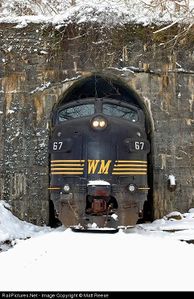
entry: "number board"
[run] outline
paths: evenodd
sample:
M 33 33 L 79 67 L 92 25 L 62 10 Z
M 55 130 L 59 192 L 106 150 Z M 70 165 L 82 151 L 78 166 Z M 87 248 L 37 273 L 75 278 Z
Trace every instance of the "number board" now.
M 62 140 L 57 141 L 55 140 L 51 140 L 49 146 L 49 152 L 53 153 L 56 152 L 67 152 L 71 150 L 72 146 L 72 139 L 69 138 L 68 140 L 66 137 L 66 139 L 62 141 Z
M 150 145 L 148 141 L 146 140 L 140 140 L 130 139 L 129 146 L 129 151 L 132 152 L 141 152 L 143 151 L 147 153 L 150 151 Z

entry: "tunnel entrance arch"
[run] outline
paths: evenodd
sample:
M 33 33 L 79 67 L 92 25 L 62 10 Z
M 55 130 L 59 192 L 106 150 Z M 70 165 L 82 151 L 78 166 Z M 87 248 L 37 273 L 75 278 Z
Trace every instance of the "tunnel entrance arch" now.
M 148 155 L 148 186 L 151 188 L 148 192 L 148 196 L 147 200 L 144 205 L 144 220 L 149 221 L 153 220 L 153 192 L 152 179 L 153 175 L 152 162 L 152 126 L 151 121 L 148 110 L 142 98 L 129 86 L 125 82 L 119 78 L 114 76 L 106 76 L 102 74 L 93 74 L 83 78 L 72 84 L 67 90 L 61 97 L 58 102 L 54 106 L 52 111 L 51 122 L 53 127 L 56 121 L 55 116 L 55 111 L 64 105 L 69 103 L 83 100 L 87 98 L 106 98 L 115 99 L 119 101 L 125 102 L 134 106 L 141 109 L 145 116 L 145 125 L 147 137 L 150 143 L 150 151 Z M 52 202 L 50 208 L 50 214 L 51 224 L 52 226 L 53 212 L 53 207 Z
M 145 114 L 147 114 L 146 109 L 142 100 L 135 91 L 131 88 L 123 81 L 119 78 L 114 76 L 113 77 L 109 77 L 102 75 L 92 75 L 81 79 L 76 82 L 69 88 L 66 91 L 61 97 L 58 102 L 53 108 L 53 111 L 60 106 L 69 102 L 91 97 L 101 98 L 105 97 L 108 98 L 112 98 L 136 105 L 145 111 Z M 149 122 L 147 119 L 146 121 L 148 124 Z

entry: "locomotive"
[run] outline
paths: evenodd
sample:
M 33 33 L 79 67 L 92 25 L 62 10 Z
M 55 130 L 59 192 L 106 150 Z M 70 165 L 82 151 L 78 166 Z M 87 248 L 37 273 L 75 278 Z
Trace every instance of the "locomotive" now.
M 134 226 L 143 216 L 143 208 L 146 201 L 149 188 L 147 176 L 148 161 L 147 156 L 150 150 L 150 145 L 147 136 L 145 126 L 145 118 L 143 110 L 135 104 L 119 99 L 103 96 L 104 97 L 92 96 L 66 102 L 59 106 L 54 110 L 52 118 L 53 124 L 49 146 L 50 156 L 50 194 L 54 207 L 56 217 L 66 227 L 80 227 L 86 230 L 92 227 L 114 229 L 121 227 Z

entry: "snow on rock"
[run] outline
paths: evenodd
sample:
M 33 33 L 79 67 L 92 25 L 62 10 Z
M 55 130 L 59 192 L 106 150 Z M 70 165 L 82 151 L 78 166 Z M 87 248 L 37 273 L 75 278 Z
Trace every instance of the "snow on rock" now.
M 110 216 L 116 221 L 118 220 L 118 215 L 114 213 Z
M 14 110 L 8 110 L 7 113 L 10 114 L 14 113 L 16 111 Z
M 166 215 L 165 218 L 165 219 L 169 220 L 170 219 L 174 219 L 179 220 L 183 218 L 183 216 L 180 212 L 176 211 L 175 211 L 173 212 L 172 212 Z
M 193 237 L 192 238 L 194 241 L 194 213 L 187 213 L 181 214 L 181 213 L 177 211 L 174 211 L 165 216 L 161 219 L 157 219 L 151 223 L 139 225 L 141 226 L 145 229 L 147 230 L 154 231 L 158 230 L 159 231 L 169 231 L 188 230 L 192 230 Z M 193 209 L 190 209 L 190 211 L 193 211 Z
M 176 179 L 174 175 L 169 175 L 168 179 L 169 179 L 171 187 L 172 186 L 176 185 Z
M 72 5 L 72 1 L 64 0 L 42 0 L 38 1 L 32 0 L 2 0 L 0 8 L 0 22 L 8 22 L 21 23 L 18 26 L 24 27 L 30 22 L 40 23 L 51 22 L 56 25 L 57 24 L 68 23 L 73 21 L 78 23 L 91 22 L 97 22 L 97 23 L 110 25 L 125 24 L 131 22 L 146 25 L 156 23 L 154 24 L 173 23 L 186 21 L 188 22 L 192 21 L 192 10 L 194 7 L 193 1 L 186 2 L 185 0 L 174 1 L 170 0 L 161 1 L 153 0 L 119 0 L 97 0 L 93 1 L 89 0 L 76 0 L 74 5 Z
M 13 215 L 9 209 L 10 208 L 9 204 L 2 200 L 0 200 L 0 243 L 2 243 L 8 240 L 11 241 L 17 239 L 25 239 L 34 236 L 34 235 L 43 233 L 48 232 L 52 230 L 50 227 L 40 227 L 24 221 L 19 220 L 18 218 Z

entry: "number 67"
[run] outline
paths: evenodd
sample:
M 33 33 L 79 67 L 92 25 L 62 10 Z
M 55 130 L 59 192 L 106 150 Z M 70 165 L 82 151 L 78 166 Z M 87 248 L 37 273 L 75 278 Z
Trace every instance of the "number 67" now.
M 63 142 L 59 141 L 61 142 L 53 142 L 53 150 L 60 150 L 62 148 Z
M 136 141 L 135 144 L 135 149 L 138 150 L 143 150 L 144 148 L 144 142 L 142 142 Z

